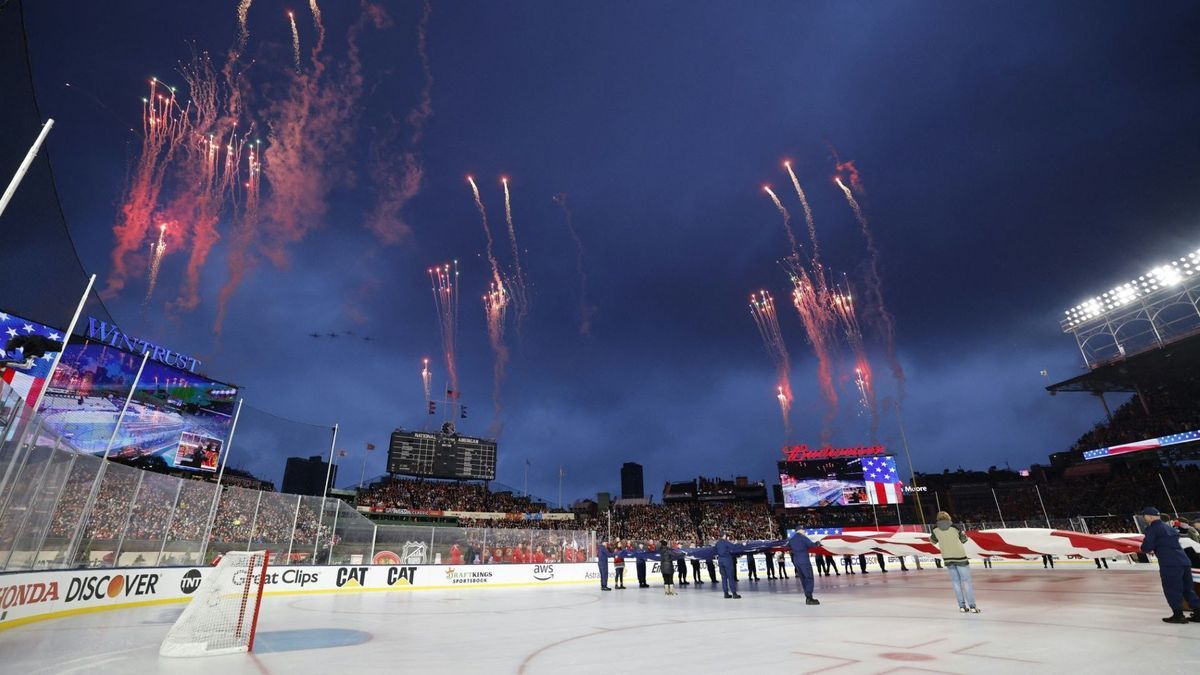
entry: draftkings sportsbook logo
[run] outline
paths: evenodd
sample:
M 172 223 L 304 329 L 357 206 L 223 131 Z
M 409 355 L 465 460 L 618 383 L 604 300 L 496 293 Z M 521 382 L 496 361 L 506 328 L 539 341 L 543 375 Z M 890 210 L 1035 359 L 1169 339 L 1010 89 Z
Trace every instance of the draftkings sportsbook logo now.
M 180 586 L 181 592 L 189 595 L 197 590 L 200 586 L 202 579 L 202 575 L 200 571 L 196 569 L 192 569 L 185 573 L 181 581 Z
M 463 584 L 479 584 L 488 583 L 494 574 L 489 571 L 461 571 L 457 570 L 453 567 L 448 567 L 445 572 L 447 581 L 454 585 Z
M 554 579 L 554 564 L 536 564 L 533 568 L 533 577 L 539 581 L 546 581 Z

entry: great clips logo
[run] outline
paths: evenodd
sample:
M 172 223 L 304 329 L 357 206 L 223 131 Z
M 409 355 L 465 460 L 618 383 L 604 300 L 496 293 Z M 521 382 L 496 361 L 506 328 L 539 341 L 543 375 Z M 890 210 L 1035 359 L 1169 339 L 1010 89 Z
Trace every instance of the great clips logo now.
M 159 575 L 155 573 L 105 575 L 77 577 L 70 581 L 65 598 L 65 602 L 85 602 L 99 600 L 149 596 L 156 594 Z

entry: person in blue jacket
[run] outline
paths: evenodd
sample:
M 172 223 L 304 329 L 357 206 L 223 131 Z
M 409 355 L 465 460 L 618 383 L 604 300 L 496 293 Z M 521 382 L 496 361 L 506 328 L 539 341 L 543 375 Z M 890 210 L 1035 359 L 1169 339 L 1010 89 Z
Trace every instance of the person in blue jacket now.
M 610 553 L 607 542 L 600 542 L 598 549 L 598 563 L 601 587 L 602 591 L 610 591 L 611 589 L 608 585 L 608 569 Z
M 644 543 L 639 542 L 636 551 L 634 552 L 637 577 L 639 588 L 648 588 L 647 577 L 647 559 L 648 553 Z
M 787 541 L 790 548 L 793 564 L 797 576 L 800 580 L 806 597 L 805 605 L 820 605 L 819 601 L 813 597 L 814 587 L 814 575 L 810 560 L 809 549 L 814 548 L 817 544 L 807 537 L 804 532 L 797 530 Z
M 1178 532 L 1162 521 L 1160 512 L 1155 507 L 1147 507 L 1140 513 L 1147 524 L 1141 549 L 1145 553 L 1154 553 L 1158 560 L 1161 582 L 1164 594 L 1173 613 L 1170 617 L 1162 618 L 1163 622 L 1181 624 L 1189 621 L 1200 622 L 1200 599 L 1195 592 L 1192 579 L 1190 561 L 1180 545 Z M 1183 614 L 1183 600 L 1187 601 L 1192 611 L 1190 618 Z
M 742 598 L 737 592 L 737 580 L 735 576 L 735 568 L 734 555 L 738 552 L 739 546 L 730 542 L 725 532 L 721 532 L 720 539 L 716 542 L 715 551 L 718 561 L 725 599 L 738 599 Z

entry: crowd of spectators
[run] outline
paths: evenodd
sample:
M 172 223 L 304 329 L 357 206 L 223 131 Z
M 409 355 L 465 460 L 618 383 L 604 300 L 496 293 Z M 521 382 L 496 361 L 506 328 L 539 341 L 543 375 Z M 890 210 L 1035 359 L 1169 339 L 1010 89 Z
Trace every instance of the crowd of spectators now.
M 545 504 L 535 502 L 528 497 L 515 495 L 510 491 L 491 491 L 485 483 L 401 479 L 386 479 L 369 487 L 358 499 L 358 506 L 425 511 L 450 510 L 476 512 L 529 513 L 546 511 Z

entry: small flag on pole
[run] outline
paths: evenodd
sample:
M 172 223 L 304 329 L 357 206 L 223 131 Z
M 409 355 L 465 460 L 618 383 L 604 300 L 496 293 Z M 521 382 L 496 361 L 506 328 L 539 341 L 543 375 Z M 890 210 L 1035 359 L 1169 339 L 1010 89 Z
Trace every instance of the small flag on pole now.
M 347 456 L 347 454 L 345 450 L 338 449 L 340 450 L 337 451 L 337 455 L 339 458 L 343 458 Z
M 366 449 L 368 452 L 371 451 L 375 450 L 375 445 L 371 443 L 367 443 L 366 445 Z

